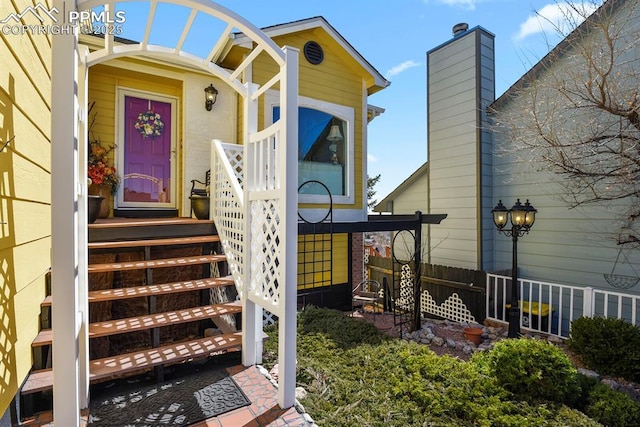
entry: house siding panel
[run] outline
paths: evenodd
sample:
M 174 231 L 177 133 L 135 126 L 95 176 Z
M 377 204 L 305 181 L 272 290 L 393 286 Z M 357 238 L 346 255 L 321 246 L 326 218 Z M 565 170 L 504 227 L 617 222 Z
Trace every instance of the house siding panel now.
M 567 191 L 563 188 L 564 177 L 547 172 L 545 165 L 534 162 L 523 162 L 515 155 L 501 155 L 494 158 L 494 200 L 500 198 L 507 207 L 518 198 L 529 198 L 538 211 L 535 223 L 530 233 L 519 241 L 518 262 L 522 276 L 550 282 L 609 289 L 615 291 L 621 291 L 607 283 L 602 275 L 611 273 L 615 264 L 615 274 L 637 276 L 640 271 L 640 253 L 636 250 L 627 249 L 617 266 L 615 262 L 619 250 L 615 241 L 617 229 L 615 210 L 626 212 L 628 206 L 624 201 L 608 202 L 571 209 L 561 199 L 561 195 Z M 639 10 L 635 2 L 619 2 L 619 7 L 615 8 L 616 15 L 609 22 L 624 30 L 616 36 L 616 43 L 620 51 L 636 60 L 639 52 L 636 41 L 637 27 L 640 22 Z M 578 67 L 573 61 L 581 54 L 573 55 L 569 49 L 571 45 L 582 49 L 581 43 L 595 43 L 599 42 L 585 37 L 568 46 L 562 55 L 550 57 L 555 61 L 537 68 L 538 72 L 529 74 L 525 79 L 534 79 L 534 83 L 543 83 L 564 68 L 571 67 L 574 71 L 584 69 L 581 63 Z M 494 241 L 494 262 L 491 267 L 500 269 L 510 265 L 511 249 L 510 238 L 496 237 Z M 496 104 L 501 111 L 530 112 L 528 89 L 521 92 L 513 90 L 509 101 Z M 497 148 L 513 143 L 496 135 L 495 140 Z M 638 294 L 640 290 L 637 286 L 623 292 Z M 623 25 L 614 22 L 619 18 Z
M 412 214 L 419 210 L 424 213 L 427 213 L 427 187 L 426 178 L 421 179 L 415 183 L 394 200 L 393 207 L 393 214 Z
M 0 170 L 2 174 L 0 185 L 0 293 L 3 297 L 0 312 L 3 326 L 0 330 L 0 354 L 2 361 L 0 365 L 0 415 L 5 413 L 32 365 L 31 344 L 38 331 L 38 317 L 41 302 L 45 295 L 45 276 L 50 267 L 51 230 L 50 211 L 50 180 L 51 76 L 51 38 L 43 35 L 16 36 L 1 34 L 0 42 L 0 146 L 11 140 L 0 153 Z M 24 0 L 0 3 L 0 16 L 4 17 L 11 13 L 18 13 L 34 3 Z M 35 17 L 27 16 L 24 22 L 36 25 Z
M 430 213 L 446 213 L 448 218 L 440 224 L 430 228 L 431 263 L 467 268 L 479 268 L 481 253 L 480 235 L 476 230 L 481 218 L 480 206 L 482 192 L 478 182 L 481 153 L 480 137 L 481 119 L 478 102 L 478 95 L 493 96 L 493 67 L 489 61 L 479 58 L 493 58 L 493 37 L 480 30 L 467 33 L 428 53 L 428 157 L 430 165 L 429 184 L 430 188 L 429 201 Z

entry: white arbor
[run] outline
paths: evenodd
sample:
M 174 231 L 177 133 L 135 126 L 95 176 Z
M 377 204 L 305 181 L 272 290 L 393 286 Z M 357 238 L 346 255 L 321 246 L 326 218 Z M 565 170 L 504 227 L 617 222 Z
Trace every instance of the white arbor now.
M 243 363 L 248 366 L 259 362 L 262 336 L 262 307 L 280 316 L 280 348 L 279 405 L 284 408 L 294 405 L 296 335 L 297 169 L 296 150 L 286 150 L 290 140 L 297 147 L 298 51 L 292 48 L 280 48 L 260 30 L 230 10 L 207 0 L 177 0 L 157 1 L 53 0 L 53 6 L 61 12 L 96 10 L 112 16 L 121 8 L 136 6 L 136 19 L 144 15 L 145 26 L 140 40 L 132 44 L 117 44 L 113 34 L 105 34 L 103 46 L 91 52 L 79 43 L 77 34 L 59 34 L 52 37 L 52 292 L 55 305 L 52 316 L 54 342 L 54 417 L 57 425 L 78 426 L 80 409 L 88 406 L 88 344 L 86 172 L 87 79 L 90 66 L 120 57 L 140 57 L 158 59 L 204 71 L 224 81 L 244 98 L 243 161 L 244 178 L 240 210 L 243 217 L 241 250 L 244 263 L 230 267 L 242 273 L 234 275 L 242 297 L 244 311 L 243 340 Z M 267 90 L 277 85 L 280 91 L 281 120 L 258 134 L 257 100 Z M 176 7 L 187 12 L 177 42 L 160 44 L 153 35 L 159 26 L 161 11 L 166 7 Z M 215 64 L 227 47 L 233 32 L 240 32 L 251 39 L 253 48 L 235 70 L 224 69 Z M 250 80 L 252 65 L 262 52 L 276 64 L 274 75 L 261 87 Z M 209 44 L 208 54 L 198 54 L 186 47 L 207 20 L 222 24 L 220 34 L 198 40 L 200 44 Z M 268 178 L 256 173 L 256 164 L 269 168 Z M 259 162 L 248 168 L 248 162 Z

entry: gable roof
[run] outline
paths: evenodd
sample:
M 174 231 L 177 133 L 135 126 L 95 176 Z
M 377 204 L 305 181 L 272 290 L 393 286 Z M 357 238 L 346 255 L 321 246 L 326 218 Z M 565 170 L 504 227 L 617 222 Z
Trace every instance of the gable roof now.
M 373 212 L 391 212 L 392 210 L 390 206 L 392 206 L 393 201 L 420 178 L 426 174 L 429 170 L 427 161 L 422 165 L 415 171 L 397 187 L 373 208 Z
M 369 88 L 368 93 L 372 94 L 389 86 L 391 83 L 374 67 L 322 16 L 308 18 L 266 27 L 261 29 L 266 35 L 272 38 L 297 32 L 321 28 L 328 34 L 361 66 L 373 77 L 374 86 Z M 249 48 L 250 39 L 242 33 L 235 33 L 231 35 L 233 41 L 233 45 L 241 47 Z

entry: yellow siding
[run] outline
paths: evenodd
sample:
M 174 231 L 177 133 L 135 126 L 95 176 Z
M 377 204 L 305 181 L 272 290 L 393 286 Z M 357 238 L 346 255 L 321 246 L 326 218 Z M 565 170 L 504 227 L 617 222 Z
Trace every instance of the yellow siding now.
M 5 412 L 32 365 L 31 343 L 38 331 L 40 304 L 45 295 L 45 276 L 50 267 L 51 233 L 50 185 L 51 71 L 51 38 L 43 35 L 0 35 L 0 147 L 12 140 L 0 153 L 0 250 L 0 321 L 2 326 L 0 330 L 0 415 Z M 34 3 L 26 0 L 0 1 L 0 16 L 4 17 L 11 13 L 18 13 Z M 34 24 L 35 16 L 25 16 L 25 23 Z
M 155 76 L 100 64 L 91 68 L 89 74 L 89 103 L 96 101 L 91 114 L 97 114 L 93 129 L 94 136 L 99 139 L 104 146 L 110 146 L 117 145 L 115 133 L 116 119 L 116 87 L 122 87 L 167 95 L 180 99 L 182 95 L 182 82 L 180 81 L 160 76 Z M 179 101 L 177 118 L 178 152 L 178 165 L 182 165 L 182 153 L 181 146 L 183 103 Z M 182 194 L 182 178 L 183 174 L 176 170 L 177 194 Z M 182 200 L 177 200 L 177 206 L 182 206 Z M 113 161 L 114 152 L 109 153 Z
M 348 234 L 338 234 L 333 236 L 333 282 L 336 284 L 345 283 L 349 283 L 349 273 L 348 269 L 349 263 L 349 259 Z

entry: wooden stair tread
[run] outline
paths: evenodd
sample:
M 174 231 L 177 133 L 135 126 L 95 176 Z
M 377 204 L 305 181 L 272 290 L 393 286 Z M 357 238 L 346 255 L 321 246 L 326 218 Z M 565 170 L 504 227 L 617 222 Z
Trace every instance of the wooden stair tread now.
M 51 345 L 53 337 L 52 330 L 50 329 L 42 329 L 38 334 L 32 343 L 32 347 L 38 347 L 42 346 Z
M 217 242 L 221 241 L 218 235 L 208 235 L 206 236 L 180 237 L 172 238 L 149 239 L 141 240 L 112 241 L 100 242 L 92 242 L 88 243 L 88 249 L 103 249 L 126 248 L 149 246 L 159 246 L 182 245 L 200 244 Z
M 118 263 L 96 264 L 90 264 L 88 267 L 88 273 L 99 273 L 115 271 L 133 270 L 151 268 L 162 268 L 179 267 L 191 265 L 205 264 L 215 262 L 222 262 L 226 260 L 226 255 L 202 255 L 200 256 L 186 257 L 159 259 L 131 261 Z
M 222 315 L 238 313 L 242 311 L 241 303 L 235 300 L 234 302 L 202 306 L 180 310 L 120 319 L 91 323 L 89 326 L 89 338 L 93 338 L 137 331 L 201 320 L 218 317 Z
M 98 290 L 88 292 L 88 298 L 89 303 L 124 299 L 142 297 L 153 296 L 207 289 L 217 287 L 233 285 L 235 283 L 230 275 L 225 277 L 198 279 L 194 280 L 154 285 L 144 285 L 125 288 Z
M 242 332 L 237 332 L 230 334 L 219 335 L 178 343 L 173 343 L 155 348 L 138 351 L 106 358 L 93 360 L 89 362 L 90 381 L 94 381 L 119 374 L 141 370 L 165 364 L 177 363 L 194 358 L 205 357 L 211 354 L 232 348 L 240 348 L 242 344 Z M 52 389 L 53 385 L 53 369 L 48 369 L 31 371 L 20 392 L 25 395 Z
M 236 332 L 232 334 L 226 334 L 203 338 L 191 341 L 171 344 L 159 347 L 96 360 L 90 362 L 90 382 L 114 375 L 154 367 L 160 365 L 175 363 L 194 358 L 207 356 L 213 353 L 242 345 L 242 332 Z
M 44 369 L 40 370 L 33 371 L 29 374 L 25 382 L 22 387 L 21 392 L 24 395 L 35 393 L 51 389 L 53 386 L 53 369 Z

